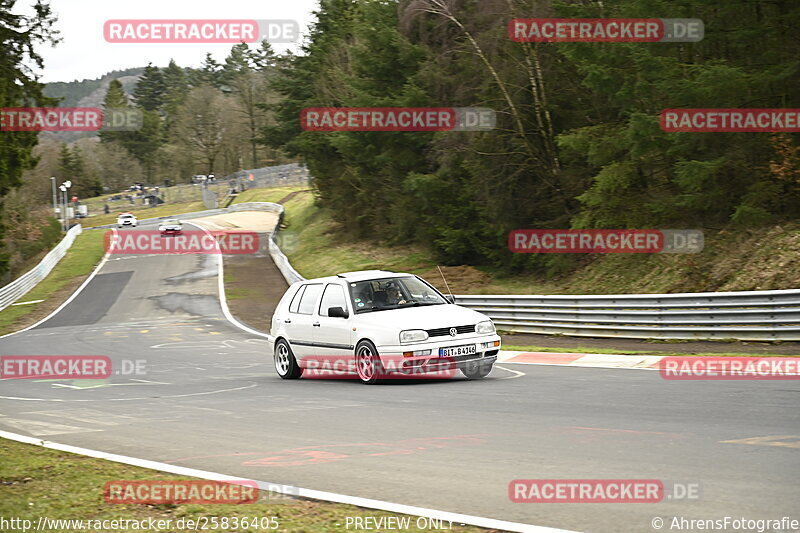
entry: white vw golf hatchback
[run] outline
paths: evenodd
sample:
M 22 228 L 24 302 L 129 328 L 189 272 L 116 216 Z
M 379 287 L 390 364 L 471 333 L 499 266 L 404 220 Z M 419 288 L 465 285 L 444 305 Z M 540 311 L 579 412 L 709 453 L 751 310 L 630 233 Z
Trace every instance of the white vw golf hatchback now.
M 483 378 L 490 373 L 500 347 L 500 339 L 491 320 L 481 313 L 456 305 L 425 281 L 416 275 L 374 270 L 348 273 L 294 283 L 283 296 L 272 318 L 271 334 L 274 338 L 274 356 L 277 373 L 284 379 L 298 379 L 306 369 L 318 369 L 322 362 L 333 363 L 334 368 L 346 370 L 355 374 L 365 383 L 374 383 L 383 378 L 415 376 L 458 369 L 469 379 Z

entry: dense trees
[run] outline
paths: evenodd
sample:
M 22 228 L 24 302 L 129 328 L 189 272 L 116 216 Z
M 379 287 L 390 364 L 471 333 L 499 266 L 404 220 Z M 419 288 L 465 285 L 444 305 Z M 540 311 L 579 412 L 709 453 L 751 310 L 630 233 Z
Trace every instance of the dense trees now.
M 0 0 L 0 108 L 51 105 L 56 101 L 44 96 L 41 85 L 30 68 L 35 65 L 42 69 L 42 60 L 34 48 L 40 43 L 57 43 L 57 36 L 53 29 L 54 18 L 48 3 L 38 0 L 33 7 L 34 15 L 25 16 L 12 13 L 17 0 Z M 37 142 L 37 134 L 33 132 L 0 131 L 0 214 L 4 206 L 4 198 L 11 190 L 19 185 L 24 171 L 34 166 L 33 150 Z M 8 270 L 11 257 L 4 234 L 8 219 L 4 217 L 0 227 L 0 277 Z
M 763 2 L 732 0 L 722 5 L 712 0 L 587 2 L 524 0 L 400 0 L 323 0 L 301 55 L 281 58 L 274 86 L 285 98 L 276 107 L 278 123 L 264 129 L 265 140 L 307 160 L 323 203 L 333 208 L 350 230 L 391 242 L 432 242 L 444 261 L 531 269 L 565 269 L 574 258 L 511 255 L 504 246 L 508 230 L 517 228 L 614 227 L 693 227 L 750 226 L 800 216 L 797 136 L 744 133 L 664 133 L 658 125 L 662 108 L 712 107 L 800 108 L 800 44 L 791 31 L 800 17 L 800 6 L 789 1 Z M 304 132 L 297 125 L 300 109 L 316 106 L 489 106 L 498 112 L 498 128 L 491 132 L 414 133 Z M 514 17 L 598 17 L 701 18 L 705 25 L 705 39 L 698 43 L 520 43 L 509 40 L 506 23 Z

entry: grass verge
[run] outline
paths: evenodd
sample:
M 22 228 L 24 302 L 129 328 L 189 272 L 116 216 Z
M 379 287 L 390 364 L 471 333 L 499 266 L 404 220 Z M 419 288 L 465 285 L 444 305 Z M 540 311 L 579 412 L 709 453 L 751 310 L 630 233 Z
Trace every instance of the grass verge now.
M 200 521 L 214 517 L 247 518 L 276 517 L 279 532 L 329 532 L 348 531 L 345 526 L 347 517 L 386 517 L 399 515 L 347 505 L 298 499 L 267 497 L 263 491 L 259 502 L 245 505 L 197 504 L 126 505 L 106 503 L 103 498 L 103 488 L 106 482 L 120 480 L 176 480 L 193 478 L 165 474 L 155 471 L 54 450 L 0 438 L 0 497 L 4 519 L 18 518 L 31 521 L 35 528 L 40 516 L 55 519 L 90 520 L 172 520 L 171 527 L 159 528 L 160 532 L 186 533 L 187 527 L 179 529 L 177 525 L 179 519 Z M 214 531 L 233 531 L 261 533 L 270 529 L 225 527 L 210 529 Z M 453 525 L 452 531 L 464 533 L 486 531 L 476 527 Z M 79 531 L 64 526 L 50 531 Z M 139 531 L 136 527 L 132 529 L 113 529 L 117 531 Z M 406 531 L 430 531 L 412 527 Z M 412 516 L 410 522 L 413 526 L 417 520 Z
M 43 300 L 39 303 L 23 305 L 12 305 L 0 312 L 0 334 L 6 334 L 31 324 L 45 316 L 63 302 L 92 271 L 105 254 L 103 242 L 104 230 L 85 230 L 77 238 L 66 254 L 45 279 L 17 301 L 21 302 Z
M 270 188 L 251 189 L 243 192 L 238 195 L 234 203 L 235 204 L 247 202 L 271 202 L 275 203 L 294 192 L 299 191 L 307 190 L 308 186 L 290 186 Z

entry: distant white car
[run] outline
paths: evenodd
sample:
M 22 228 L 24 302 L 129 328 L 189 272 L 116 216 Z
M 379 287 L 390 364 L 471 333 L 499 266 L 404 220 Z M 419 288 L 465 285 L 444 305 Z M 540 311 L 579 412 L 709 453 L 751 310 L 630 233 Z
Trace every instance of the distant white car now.
M 459 369 L 467 378 L 476 379 L 488 376 L 496 359 L 501 341 L 490 318 L 476 311 L 456 305 L 427 282 L 415 275 L 382 271 L 361 271 L 294 283 L 283 296 L 272 318 L 271 334 L 274 338 L 274 359 L 277 372 L 282 379 L 297 379 L 309 368 L 319 368 L 320 362 L 334 358 L 337 365 L 345 364 L 365 383 L 374 383 L 393 374 L 416 374 L 440 371 L 444 367 Z
M 159 231 L 161 235 L 174 234 L 178 234 L 182 233 L 182 224 L 180 220 L 176 219 L 165 219 L 159 226 Z
M 133 214 L 129 213 L 121 213 L 117 219 L 117 224 L 119 229 L 125 226 L 136 227 L 138 222 L 136 218 Z

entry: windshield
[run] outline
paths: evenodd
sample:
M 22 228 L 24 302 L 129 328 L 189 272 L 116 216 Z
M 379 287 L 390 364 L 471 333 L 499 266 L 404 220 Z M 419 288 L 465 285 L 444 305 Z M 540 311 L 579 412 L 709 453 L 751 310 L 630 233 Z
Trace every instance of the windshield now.
M 350 283 L 350 291 L 354 309 L 356 313 L 366 312 L 417 306 L 446 304 L 447 302 L 430 286 L 416 277 L 401 277 L 387 278 Z

